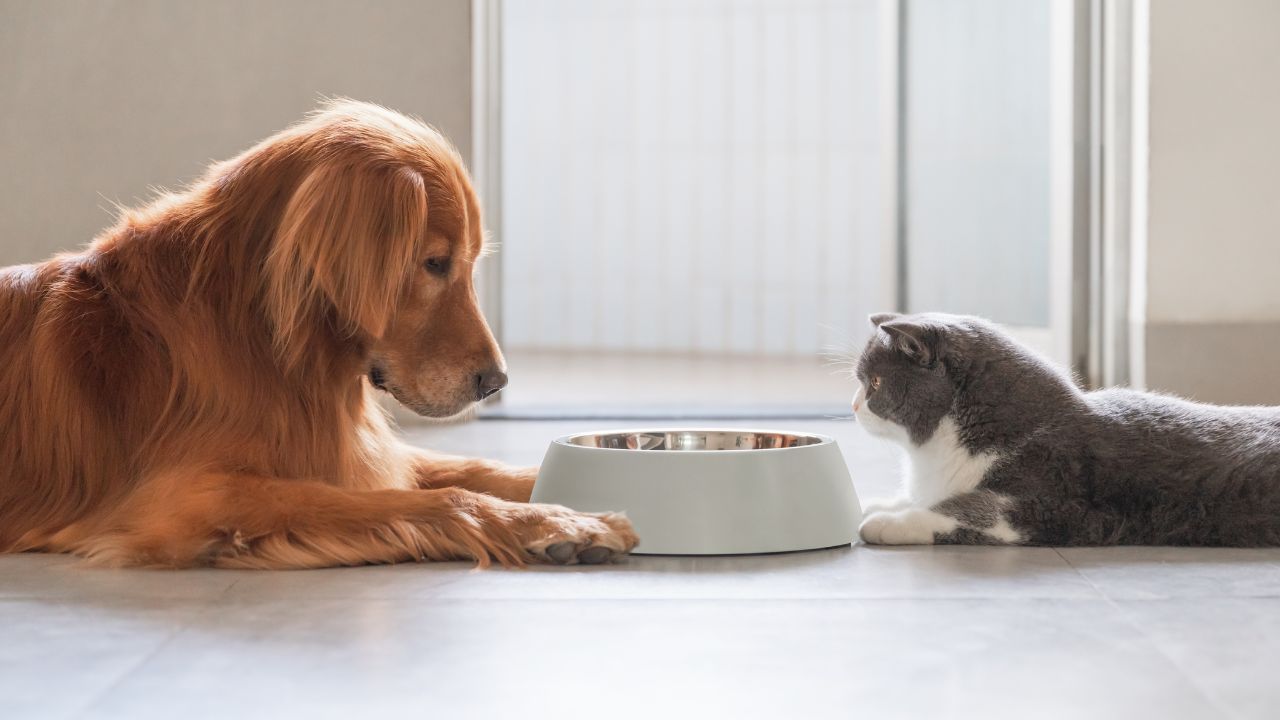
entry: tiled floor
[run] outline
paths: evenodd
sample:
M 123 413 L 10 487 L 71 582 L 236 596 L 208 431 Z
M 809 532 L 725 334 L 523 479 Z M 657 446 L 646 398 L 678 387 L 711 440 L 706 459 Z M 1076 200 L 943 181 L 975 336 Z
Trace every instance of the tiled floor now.
M 84 570 L 65 557 L 0 556 L 0 718 L 120 717 L 125 718 L 381 717 L 697 717 L 1272 718 L 1280 715 L 1280 551 L 1146 549 L 860 548 L 742 558 L 633 558 L 621 566 L 477 572 L 462 564 L 412 565 L 282 573 L 210 571 L 169 572 Z M 536 463 L 549 439 L 582 424 L 492 421 L 412 430 L 415 440 L 452 450 Z M 838 436 L 864 498 L 892 486 L 895 458 L 849 423 L 787 423 Z

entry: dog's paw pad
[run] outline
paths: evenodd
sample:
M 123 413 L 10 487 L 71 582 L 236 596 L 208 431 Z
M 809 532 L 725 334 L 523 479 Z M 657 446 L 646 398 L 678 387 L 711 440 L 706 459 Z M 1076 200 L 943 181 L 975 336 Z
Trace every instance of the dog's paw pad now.
M 576 543 L 566 541 L 553 544 L 549 546 L 544 550 L 547 557 L 557 564 L 567 564 L 573 560 L 577 550 Z
M 578 556 L 579 562 L 583 564 L 601 564 L 606 562 L 613 557 L 613 553 L 609 548 L 598 546 L 594 546 L 583 550 Z

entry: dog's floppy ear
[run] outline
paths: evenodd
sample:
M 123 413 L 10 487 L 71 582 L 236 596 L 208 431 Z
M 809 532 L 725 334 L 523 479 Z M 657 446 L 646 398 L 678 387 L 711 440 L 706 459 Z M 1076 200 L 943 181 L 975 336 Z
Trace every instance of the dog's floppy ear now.
M 428 205 L 423 176 L 407 167 L 383 168 L 325 163 L 306 176 L 288 202 L 267 261 L 267 302 L 279 349 L 284 351 L 288 365 L 300 359 L 293 338 L 308 335 L 308 325 L 325 321 L 331 313 L 337 320 L 340 331 L 350 336 L 382 337 L 416 257 L 416 248 L 426 226 Z

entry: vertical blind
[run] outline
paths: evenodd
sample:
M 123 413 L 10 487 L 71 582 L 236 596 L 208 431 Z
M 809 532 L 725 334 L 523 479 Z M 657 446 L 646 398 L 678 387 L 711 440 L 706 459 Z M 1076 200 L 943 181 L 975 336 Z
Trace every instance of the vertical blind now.
M 894 148 L 885 140 L 882 5 L 874 0 L 524 0 L 505 4 L 503 22 L 503 235 L 501 242 L 504 343 L 511 348 L 806 356 L 865 335 L 865 316 L 892 302 L 890 216 L 884 212 L 893 195 L 883 171 Z

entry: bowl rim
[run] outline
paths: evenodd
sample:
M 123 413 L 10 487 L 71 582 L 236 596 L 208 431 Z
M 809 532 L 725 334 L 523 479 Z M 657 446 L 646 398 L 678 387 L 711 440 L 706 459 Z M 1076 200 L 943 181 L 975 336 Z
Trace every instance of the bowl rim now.
M 639 455 L 671 456 L 713 454 L 718 456 L 748 454 L 792 452 L 818 448 L 836 443 L 832 436 L 810 432 L 749 427 L 690 427 L 686 426 L 664 427 L 655 427 L 649 426 L 577 432 L 559 436 L 553 440 L 553 444 L 575 450 L 617 453 L 625 453 L 636 456 L 638 451 L 627 448 L 606 448 L 581 445 L 569 442 L 573 439 L 586 436 L 637 433 L 676 432 L 780 434 L 816 438 L 818 442 L 801 446 L 778 448 L 711 449 L 640 451 Z

